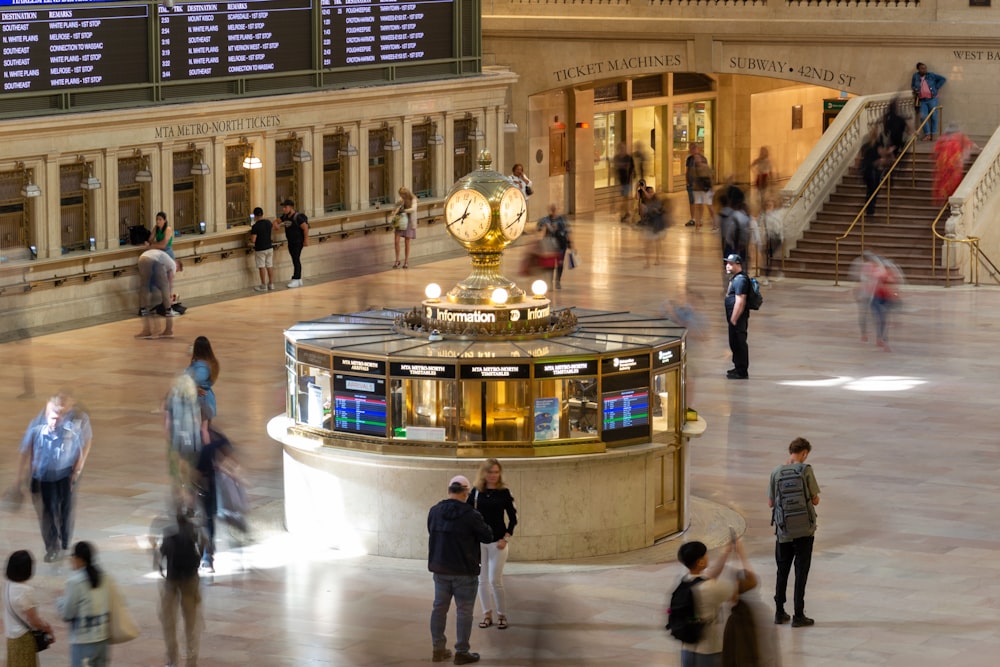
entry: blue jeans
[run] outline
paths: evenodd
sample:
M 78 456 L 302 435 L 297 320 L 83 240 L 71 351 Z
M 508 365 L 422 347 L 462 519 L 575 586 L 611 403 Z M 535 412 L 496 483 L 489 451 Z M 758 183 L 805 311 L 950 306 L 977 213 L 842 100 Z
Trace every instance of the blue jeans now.
M 90 643 L 77 643 L 71 644 L 71 667 L 105 667 L 109 664 L 109 645 L 107 641 Z
M 436 573 L 433 576 L 435 587 L 435 595 L 430 622 L 430 628 L 434 650 L 442 650 L 446 648 L 447 639 L 446 635 L 447 615 L 454 596 L 456 607 L 456 640 L 454 647 L 457 653 L 468 652 L 470 648 L 470 639 L 473 622 L 473 612 L 478 586 L 478 577 L 474 575 L 447 575 Z
M 887 331 L 889 311 L 891 307 L 891 302 L 884 298 L 874 297 L 871 302 L 871 309 L 874 314 L 876 322 L 876 331 L 877 339 L 887 343 Z
M 681 652 L 681 667 L 721 667 L 721 653 L 709 654 L 701 654 L 683 650 Z
M 921 120 L 927 117 L 934 109 L 938 107 L 938 99 L 936 98 L 920 99 L 920 103 L 919 112 Z M 939 113 L 934 114 L 924 127 L 924 134 L 937 134 L 938 120 Z

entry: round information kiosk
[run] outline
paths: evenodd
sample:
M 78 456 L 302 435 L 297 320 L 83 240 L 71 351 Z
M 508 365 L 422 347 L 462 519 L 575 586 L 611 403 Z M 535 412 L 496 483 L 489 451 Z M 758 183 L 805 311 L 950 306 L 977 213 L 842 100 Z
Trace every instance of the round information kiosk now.
M 482 152 L 479 169 L 457 182 L 445 205 L 446 225 L 472 257 L 473 273 L 444 296 L 436 284 L 428 285 L 421 306 L 343 314 L 297 324 L 286 330 L 287 410 L 268 425 L 271 436 L 283 443 L 286 528 L 348 551 L 409 558 L 426 558 L 428 508 L 445 496 L 448 479 L 462 473 L 472 480 L 483 457 L 499 458 L 520 512 L 512 560 L 536 560 L 578 558 L 639 549 L 687 527 L 687 444 L 692 425 L 685 423 L 685 329 L 669 320 L 628 313 L 569 309 L 552 311 L 543 280 L 534 282 L 529 295 L 500 273 L 501 251 L 524 231 L 525 197 L 502 175 L 489 169 L 489 153 Z

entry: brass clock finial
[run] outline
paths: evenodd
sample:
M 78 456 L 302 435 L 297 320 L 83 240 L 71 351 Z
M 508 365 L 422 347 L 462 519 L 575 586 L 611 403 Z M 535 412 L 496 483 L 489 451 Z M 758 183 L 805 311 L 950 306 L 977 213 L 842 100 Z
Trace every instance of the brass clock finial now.
M 491 169 L 492 161 L 492 156 L 491 152 L 488 148 L 484 148 L 480 150 L 478 162 L 480 169 L 485 170 Z

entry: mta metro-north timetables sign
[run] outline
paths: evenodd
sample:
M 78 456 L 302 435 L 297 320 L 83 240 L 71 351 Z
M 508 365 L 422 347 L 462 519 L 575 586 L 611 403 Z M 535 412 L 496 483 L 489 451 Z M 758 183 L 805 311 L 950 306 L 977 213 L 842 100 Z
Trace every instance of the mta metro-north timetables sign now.
M 454 57 L 454 0 L 429 0 L 405 3 L 370 0 L 248 0 L 237 2 L 174 2 L 171 6 L 112 2 L 93 0 L 0 0 L 1 94 L 95 87 L 122 86 L 266 75 L 369 66 L 395 65 Z

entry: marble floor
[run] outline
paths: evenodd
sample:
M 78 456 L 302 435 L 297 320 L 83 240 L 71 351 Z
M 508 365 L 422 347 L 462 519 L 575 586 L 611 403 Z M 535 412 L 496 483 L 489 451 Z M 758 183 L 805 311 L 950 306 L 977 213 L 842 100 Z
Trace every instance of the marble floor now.
M 581 267 L 566 274 L 556 304 L 661 313 L 665 300 L 686 292 L 704 316 L 706 328 L 690 346 L 691 403 L 708 422 L 708 431 L 693 443 L 691 478 L 697 537 L 717 505 L 738 512 L 747 521 L 746 543 L 768 600 L 773 582 L 773 540 L 766 503 L 766 480 L 793 437 L 806 436 L 815 446 L 810 459 L 822 488 L 820 523 L 807 597 L 807 612 L 818 621 L 812 628 L 778 630 L 785 667 L 935 666 L 994 667 L 1000 654 L 1000 449 L 996 427 L 1000 290 L 996 287 L 908 288 L 891 332 L 891 354 L 860 341 L 851 286 L 792 280 L 773 281 L 750 325 L 751 381 L 727 381 L 728 351 L 721 302 L 722 266 L 717 235 L 672 227 L 661 264 L 644 269 L 642 236 L 606 212 L 574 221 Z M 0 467 L 0 486 L 6 487 L 17 473 L 16 447 L 23 429 L 51 391 L 71 387 L 92 413 L 96 442 L 79 490 L 76 536 L 99 545 L 101 561 L 124 589 L 144 635 L 114 650 L 114 664 L 127 667 L 163 665 L 164 650 L 156 612 L 157 586 L 146 541 L 150 525 L 164 512 L 167 482 L 159 406 L 171 377 L 185 367 L 194 336 L 209 336 L 221 361 L 218 425 L 237 445 L 255 508 L 253 541 L 242 546 L 225 537 L 216 576 L 204 580 L 205 629 L 201 665 L 214 666 L 420 665 L 431 659 L 427 625 L 433 585 L 425 563 L 346 554 L 321 549 L 281 532 L 282 471 L 280 447 L 265 436 L 265 423 L 284 408 L 282 328 L 293 322 L 375 305 L 406 306 L 419 302 L 425 282 L 453 283 L 468 273 L 467 259 L 452 258 L 393 271 L 374 265 L 367 276 L 283 289 L 200 305 L 176 322 L 174 340 L 134 340 L 139 320 L 106 323 L 0 345 L 0 425 L 8 443 Z M 472 644 L 489 666 L 679 665 L 678 646 L 663 630 L 666 595 L 677 572 L 676 540 L 624 556 L 560 563 L 509 563 L 507 570 L 510 630 L 473 630 Z M 0 512 L 0 554 L 21 547 L 43 552 L 33 513 L 27 508 Z M 38 564 L 34 580 L 44 616 L 55 621 L 54 601 L 68 572 L 65 564 Z M 40 659 L 43 666 L 68 662 L 65 627 L 60 623 L 59 642 Z

